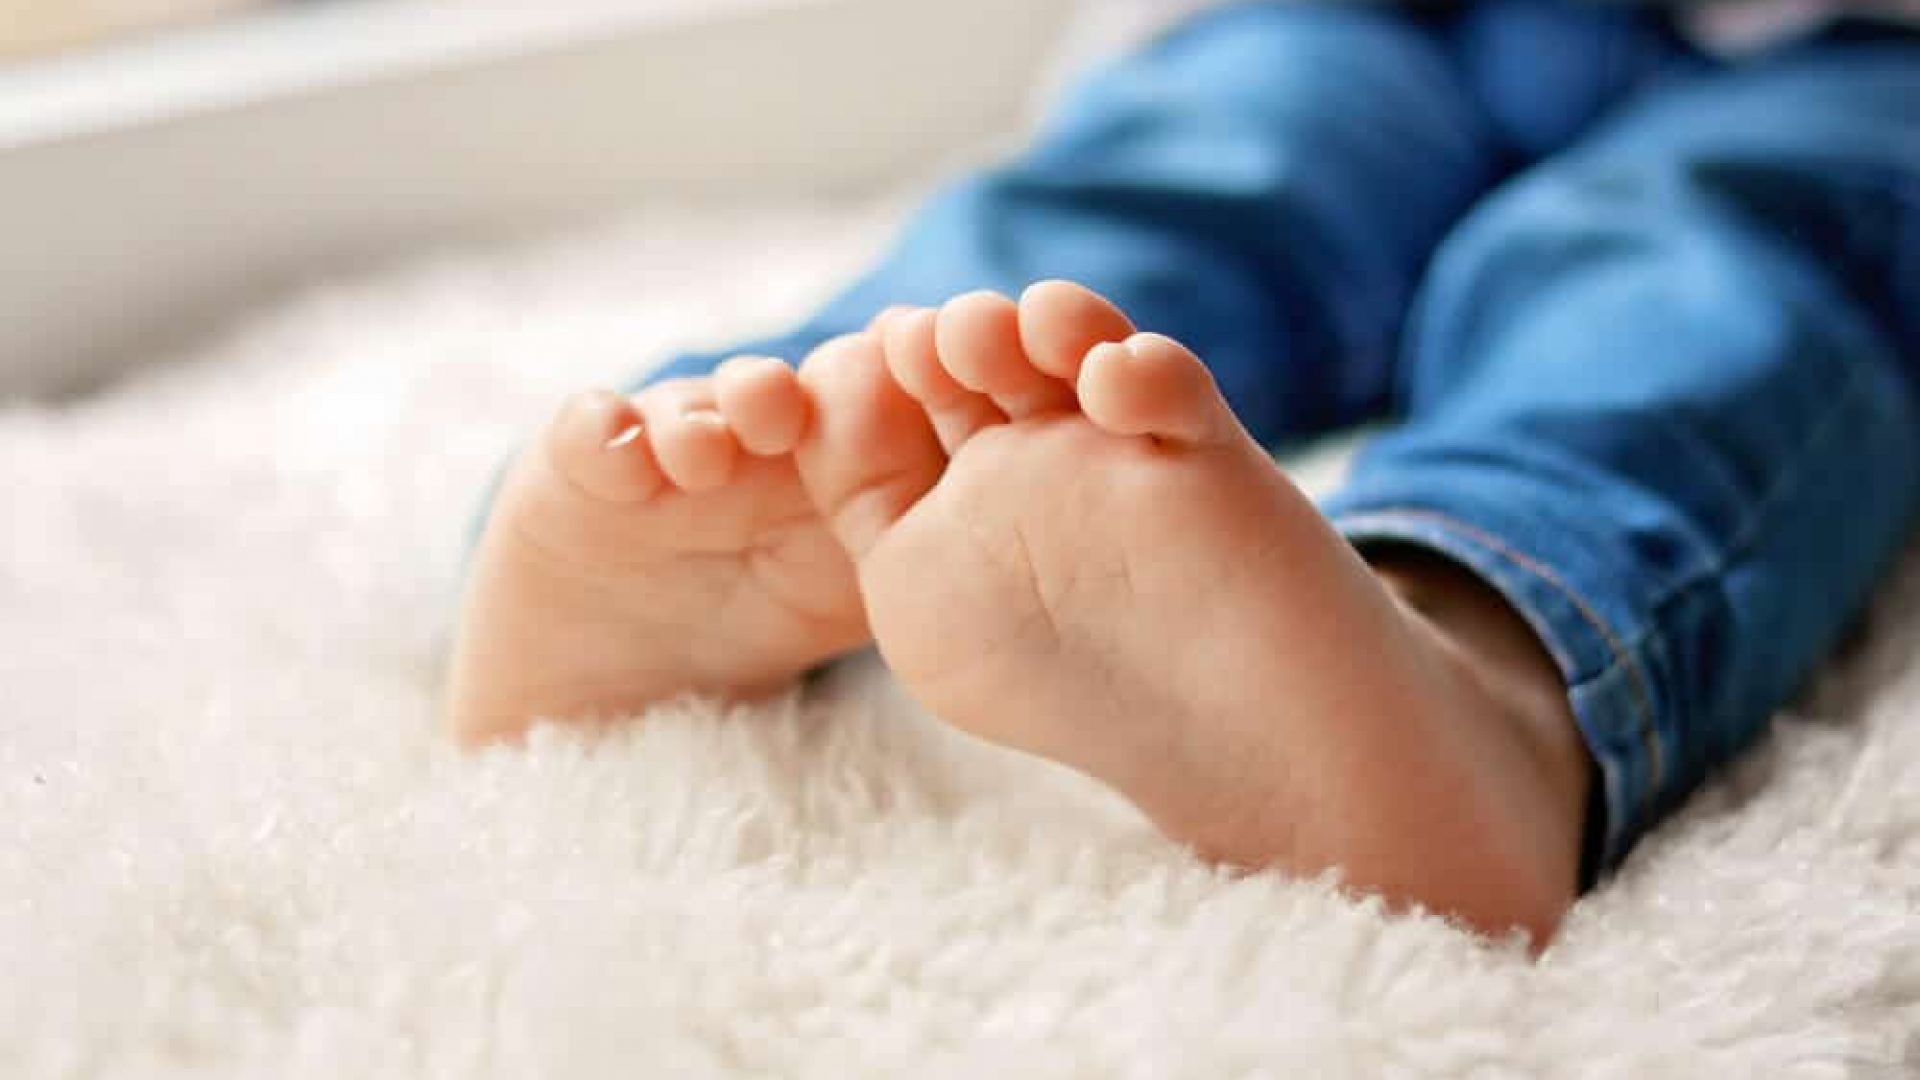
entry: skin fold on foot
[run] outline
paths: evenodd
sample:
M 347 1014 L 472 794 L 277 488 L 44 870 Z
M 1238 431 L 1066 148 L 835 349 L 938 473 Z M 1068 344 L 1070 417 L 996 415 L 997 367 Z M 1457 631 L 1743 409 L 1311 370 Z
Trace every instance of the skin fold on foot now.
M 1123 314 L 1092 292 L 1058 281 L 1033 287 L 1017 302 L 987 293 L 960 297 L 938 310 L 900 309 L 813 354 L 799 375 L 815 416 L 794 450 L 801 478 L 828 526 L 852 558 L 877 644 L 896 675 L 934 714 L 974 735 L 1076 767 L 1127 795 L 1171 837 L 1226 865 L 1311 873 L 1337 868 L 1348 886 L 1440 912 L 1495 935 L 1518 927 L 1543 946 L 1573 900 L 1589 766 L 1552 663 L 1516 614 L 1479 581 L 1439 559 L 1391 556 L 1374 568 L 1340 537 L 1238 424 L 1200 360 L 1170 338 L 1138 333 Z

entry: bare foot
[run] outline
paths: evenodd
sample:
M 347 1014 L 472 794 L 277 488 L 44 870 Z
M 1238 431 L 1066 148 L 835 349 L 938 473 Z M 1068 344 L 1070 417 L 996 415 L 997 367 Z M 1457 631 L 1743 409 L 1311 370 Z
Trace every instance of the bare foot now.
M 808 404 L 792 370 L 774 359 L 731 360 L 708 378 L 658 384 L 631 400 L 605 391 L 576 396 L 516 463 L 501 491 L 474 561 L 447 692 L 448 719 L 458 739 L 470 744 L 518 737 L 534 719 L 626 716 L 685 691 L 747 698 L 772 692 L 809 667 L 869 640 L 852 567 L 802 490 L 790 454 L 808 420 Z
M 1505 604 L 1464 574 L 1407 559 L 1384 579 L 1342 540 L 1236 422 L 1200 361 L 1171 339 L 1140 333 L 1097 295 L 1052 282 L 1014 302 L 986 294 L 960 298 L 938 312 L 897 313 L 878 332 L 815 355 L 801 371 L 819 418 L 795 454 L 815 501 L 854 558 L 879 647 L 898 676 L 935 714 L 977 735 L 1072 765 L 1124 792 L 1172 837 L 1225 864 L 1315 872 L 1338 866 L 1348 885 L 1450 914 L 1491 933 L 1519 927 L 1543 945 L 1574 898 L 1587 773 L 1584 752 L 1550 661 Z M 900 431 L 919 406 L 920 435 L 876 440 L 872 430 Z

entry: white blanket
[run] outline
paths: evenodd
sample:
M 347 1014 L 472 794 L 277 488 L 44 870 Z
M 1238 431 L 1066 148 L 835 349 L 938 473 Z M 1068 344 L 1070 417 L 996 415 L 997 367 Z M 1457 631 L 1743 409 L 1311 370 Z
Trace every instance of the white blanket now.
M 435 686 L 472 499 L 498 458 L 572 387 L 623 379 L 671 345 L 740 335 L 793 316 L 869 255 L 890 217 L 887 208 L 661 211 L 617 229 L 524 251 L 478 254 L 313 293 L 136 382 L 75 407 L 0 410 L 0 1077 L 405 1077 L 800 1076 L 1904 1076 L 1920 1065 L 1920 558 L 1885 586 L 1870 631 L 1762 746 L 1641 849 L 1620 878 L 1582 906 L 1541 963 L 1419 918 L 1390 918 L 1319 883 L 1219 876 L 1160 840 L 1127 808 L 1075 776 L 958 738 L 919 716 L 872 666 L 841 675 L 810 699 L 724 713 L 699 705 L 668 709 L 598 746 L 547 734 L 530 750 L 462 759 L 435 735 Z

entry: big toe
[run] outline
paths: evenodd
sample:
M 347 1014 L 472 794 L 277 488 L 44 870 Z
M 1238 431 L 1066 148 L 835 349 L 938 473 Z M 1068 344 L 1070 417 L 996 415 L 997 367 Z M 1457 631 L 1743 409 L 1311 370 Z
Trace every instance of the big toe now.
M 809 495 L 844 547 L 858 561 L 940 478 L 946 459 L 926 412 L 897 384 L 888 369 L 881 346 L 872 334 L 855 334 L 828 342 L 806 360 L 799 377 L 812 402 L 813 420 L 794 454 Z
M 1207 368 L 1196 355 L 1174 340 L 1158 334 L 1141 333 L 1122 342 L 1097 345 L 1088 353 L 1079 371 L 1078 388 L 1084 412 L 1093 423 L 1114 435 L 1149 436 L 1165 441 L 1193 446 L 1226 443 L 1243 433 Z

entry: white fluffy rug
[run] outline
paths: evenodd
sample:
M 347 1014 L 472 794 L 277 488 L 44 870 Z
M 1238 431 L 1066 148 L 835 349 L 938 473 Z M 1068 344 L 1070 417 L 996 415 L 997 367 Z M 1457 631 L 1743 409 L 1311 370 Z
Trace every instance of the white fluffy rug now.
M 470 503 L 498 457 L 571 387 L 624 378 L 670 345 L 756 330 L 801 311 L 882 237 L 888 209 L 653 213 L 620 229 L 526 251 L 475 255 L 317 293 L 253 322 L 203 353 L 78 407 L 0 410 L 0 1077 L 417 1077 L 786 1076 L 1900 1076 L 1920 1071 L 1920 558 L 1885 588 L 1872 629 L 1767 743 L 1644 847 L 1621 878 L 1579 908 L 1560 942 L 1540 964 L 1421 919 L 1389 919 L 1313 883 L 1219 877 L 1154 837 L 1127 809 L 1072 776 L 960 740 L 916 714 L 872 667 L 843 674 L 810 700 L 756 710 L 670 709 L 598 747 L 550 734 L 528 751 L 461 760 L 434 736 L 433 695 Z

